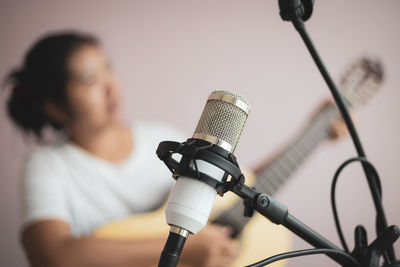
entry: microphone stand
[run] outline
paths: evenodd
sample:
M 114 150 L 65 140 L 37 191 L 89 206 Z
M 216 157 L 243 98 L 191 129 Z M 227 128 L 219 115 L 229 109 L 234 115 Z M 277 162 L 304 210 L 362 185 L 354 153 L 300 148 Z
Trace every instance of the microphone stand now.
M 314 0 L 279 0 L 280 16 L 285 21 L 291 21 L 303 40 L 329 88 L 346 124 L 353 141 L 359 157 L 366 158 L 366 155 L 362 146 L 356 130 L 342 98 L 318 54 L 305 28 L 304 21 L 308 20 L 311 16 L 313 9 Z M 377 229 L 377 239 L 368 248 L 373 252 L 367 250 L 366 243 L 366 233 L 363 227 L 356 227 L 356 241 L 355 254 L 364 255 L 368 254 L 375 255 L 382 253 L 385 260 L 385 266 L 400 266 L 399 262 L 395 261 L 395 256 L 391 238 L 396 234 L 387 233 L 392 229 L 395 233 L 398 229 L 394 231 L 392 227 L 388 227 L 386 218 L 381 200 L 382 194 L 379 179 L 375 174 L 370 166 L 362 161 L 362 166 L 365 173 L 377 213 L 376 227 Z M 376 265 L 367 265 L 370 266 L 379 266 L 379 256 Z M 259 208 L 255 207 L 256 211 Z M 380 253 L 374 252 L 379 251 Z
M 281 224 L 306 241 L 315 247 L 329 249 L 325 252 L 329 257 L 343 266 L 348 267 L 358 266 L 367 267 L 378 267 L 381 255 L 397 240 L 400 235 L 400 229 L 396 226 L 389 227 L 373 242 L 368 247 L 366 243 L 366 234 L 362 227 L 357 227 L 356 232 L 356 245 L 355 249 L 351 255 L 342 250 L 325 238 L 300 221 L 289 213 L 287 207 L 282 204 L 267 194 L 260 193 L 242 183 L 238 182 L 228 183 L 224 191 L 232 191 L 244 200 L 245 210 L 245 216 L 252 216 L 254 210 L 256 210 L 262 215 L 274 223 Z M 395 264 L 384 266 L 400 266 Z M 265 266 L 263 265 L 250 265 L 253 266 Z

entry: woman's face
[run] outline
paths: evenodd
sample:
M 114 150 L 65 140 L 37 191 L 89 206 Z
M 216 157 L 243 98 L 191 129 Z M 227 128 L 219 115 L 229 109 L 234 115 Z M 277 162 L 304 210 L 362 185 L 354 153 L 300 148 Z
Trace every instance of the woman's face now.
M 70 78 L 67 87 L 67 96 L 71 112 L 70 127 L 101 128 L 121 121 L 121 102 L 120 95 L 121 91 L 115 75 L 107 58 L 103 51 L 98 46 L 92 45 L 84 45 L 71 55 L 67 66 L 70 74 Z

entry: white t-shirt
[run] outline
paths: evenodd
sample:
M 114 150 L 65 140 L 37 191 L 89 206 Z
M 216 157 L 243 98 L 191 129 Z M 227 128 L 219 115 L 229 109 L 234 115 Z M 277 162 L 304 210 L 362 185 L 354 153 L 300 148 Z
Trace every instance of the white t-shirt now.
M 73 235 L 78 236 L 90 234 L 95 229 L 113 220 L 117 220 L 130 215 L 145 212 L 159 207 L 166 199 L 174 181 L 167 167 L 158 158 L 155 152 L 159 142 L 169 140 L 182 142 L 187 139 L 178 131 L 162 123 L 146 122 L 136 122 L 132 128 L 132 132 L 134 139 L 134 148 L 131 154 L 124 162 L 116 164 L 97 158 L 73 143 L 69 142 L 39 148 L 30 155 L 26 164 L 22 178 L 22 228 L 38 220 L 52 219 L 60 219 L 69 224 Z

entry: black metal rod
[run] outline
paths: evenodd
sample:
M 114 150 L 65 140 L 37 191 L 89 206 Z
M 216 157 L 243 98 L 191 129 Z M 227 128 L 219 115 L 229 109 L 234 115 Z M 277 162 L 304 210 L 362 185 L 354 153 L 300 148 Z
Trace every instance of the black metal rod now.
M 161 254 L 159 262 L 158 267 L 176 267 L 179 261 L 181 253 L 187 238 L 183 236 L 176 233 L 170 232 L 167 240 L 163 250 Z
M 288 213 L 287 207 L 272 197 L 265 194 L 259 194 L 256 190 L 245 185 L 236 186 L 230 190 L 245 200 L 251 200 L 249 201 L 244 201 L 245 205 L 252 205 L 249 207 L 258 211 L 262 215 L 271 221 L 277 224 L 281 224 L 298 236 L 312 245 L 317 248 L 323 248 L 332 249 L 346 253 L 346 252 L 341 249 L 300 221 Z M 354 266 L 355 259 L 351 261 L 339 255 L 332 255 L 332 254 L 327 256 L 344 266 Z
M 303 21 L 299 18 L 291 20 L 295 28 L 299 33 L 302 38 L 314 61 L 328 86 L 342 116 L 346 124 L 353 141 L 354 145 L 359 156 L 360 157 L 366 158 L 366 155 L 361 143 L 354 124 L 341 96 L 317 52 L 306 30 Z M 367 164 L 363 163 L 362 164 L 372 196 L 375 208 L 377 212 L 377 233 L 378 235 L 387 228 L 387 222 L 381 199 L 381 194 L 378 183 L 378 178 Z M 389 262 L 395 259 L 393 246 L 389 251 L 390 256 L 385 256 L 386 261 Z

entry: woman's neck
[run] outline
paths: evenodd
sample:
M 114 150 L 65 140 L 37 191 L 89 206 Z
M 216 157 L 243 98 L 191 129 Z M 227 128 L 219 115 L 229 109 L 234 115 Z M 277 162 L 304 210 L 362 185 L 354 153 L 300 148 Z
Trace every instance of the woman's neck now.
M 131 154 L 133 147 L 133 137 L 129 128 L 125 125 L 121 123 L 110 126 L 93 129 L 70 129 L 70 134 L 69 134 L 71 141 L 75 143 L 79 146 L 93 155 L 102 159 L 115 163 L 122 162 Z

